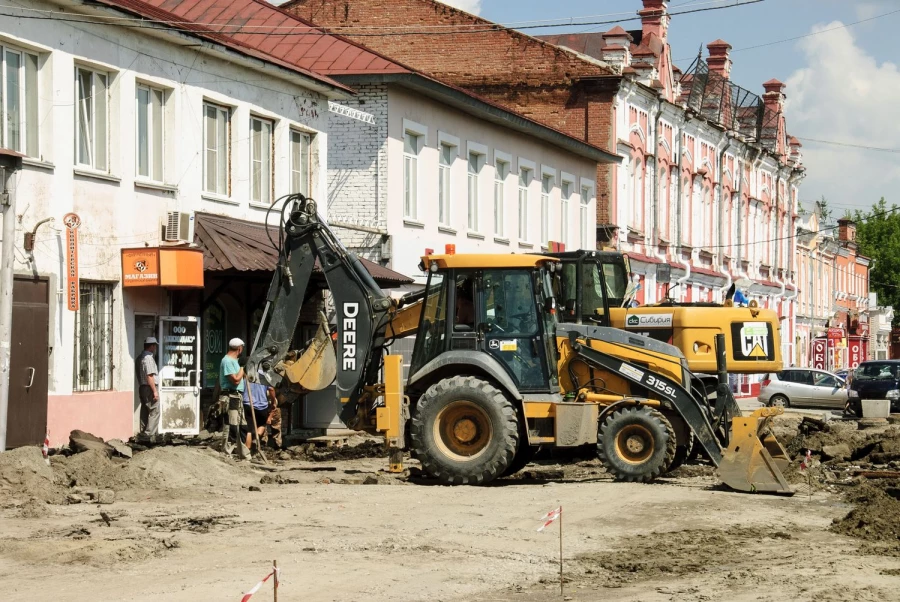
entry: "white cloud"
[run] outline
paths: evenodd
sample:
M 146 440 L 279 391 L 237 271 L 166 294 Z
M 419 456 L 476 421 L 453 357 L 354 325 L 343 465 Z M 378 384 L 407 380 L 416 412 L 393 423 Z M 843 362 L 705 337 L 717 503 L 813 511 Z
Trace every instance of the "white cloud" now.
M 449 5 L 475 15 L 479 15 L 482 7 L 482 0 L 440 0 L 445 4 Z
M 895 64 L 887 62 L 879 63 L 856 44 L 850 29 L 839 29 L 829 33 L 806 38 L 797 44 L 806 58 L 806 66 L 788 77 L 786 110 L 789 135 L 875 147 L 900 148 L 900 121 L 896 118 L 897 104 L 900 99 L 900 72 Z M 801 199 L 816 199 L 823 195 L 837 206 L 855 206 L 866 210 L 883 195 L 889 203 L 900 202 L 900 162 L 897 154 L 802 141 L 807 177 L 801 187 Z M 840 21 L 816 26 L 812 32 L 841 26 Z

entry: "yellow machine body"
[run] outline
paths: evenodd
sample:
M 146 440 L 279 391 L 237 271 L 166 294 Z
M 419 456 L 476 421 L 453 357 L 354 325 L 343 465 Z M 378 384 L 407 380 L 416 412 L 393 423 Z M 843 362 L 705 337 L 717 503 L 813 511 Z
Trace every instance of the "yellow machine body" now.
M 724 334 L 726 342 L 728 372 L 732 373 L 749 374 L 781 371 L 783 367 L 780 340 L 780 321 L 774 310 L 759 308 L 719 306 L 715 307 L 651 305 L 632 308 L 610 308 L 610 326 L 670 343 L 679 348 L 686 357 L 690 370 L 695 373 L 712 373 L 716 372 L 715 335 Z

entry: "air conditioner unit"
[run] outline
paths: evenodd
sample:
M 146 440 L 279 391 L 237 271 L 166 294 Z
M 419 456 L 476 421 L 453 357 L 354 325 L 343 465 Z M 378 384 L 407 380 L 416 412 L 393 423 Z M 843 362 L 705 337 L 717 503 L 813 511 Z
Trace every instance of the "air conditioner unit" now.
M 163 241 L 168 242 L 186 243 L 189 244 L 193 242 L 194 232 L 194 216 L 192 212 L 169 211 L 167 214 L 166 220 L 163 228 L 164 232 Z

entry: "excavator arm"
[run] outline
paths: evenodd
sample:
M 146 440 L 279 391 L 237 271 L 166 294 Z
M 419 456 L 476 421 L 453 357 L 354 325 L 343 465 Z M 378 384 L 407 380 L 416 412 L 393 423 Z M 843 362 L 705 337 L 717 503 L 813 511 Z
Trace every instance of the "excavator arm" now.
M 246 371 L 251 382 L 258 380 L 282 390 L 292 390 L 295 394 L 324 388 L 335 381 L 338 399 L 343 404 L 341 418 L 351 429 L 368 410 L 359 406 L 369 387 L 377 385 L 384 352 L 386 331 L 396 305 L 378 286 L 356 256 L 345 248 L 317 213 L 315 202 L 298 193 L 285 198 L 278 240 L 278 262 L 267 295 L 263 318 L 247 363 Z M 295 333 L 303 305 L 308 299 L 308 290 L 314 266 L 318 261 L 334 301 L 337 326 L 337 338 L 335 346 L 323 325 L 315 339 L 303 351 L 296 351 Z

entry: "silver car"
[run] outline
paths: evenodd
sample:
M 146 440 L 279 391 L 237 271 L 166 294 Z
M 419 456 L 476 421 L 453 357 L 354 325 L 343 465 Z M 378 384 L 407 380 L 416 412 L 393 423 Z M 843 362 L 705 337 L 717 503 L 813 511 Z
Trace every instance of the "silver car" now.
M 758 399 L 762 404 L 767 406 L 780 405 L 784 407 L 818 407 L 843 410 L 847 404 L 848 394 L 845 380 L 832 373 L 820 370 L 805 368 L 790 368 L 778 373 L 769 373 L 764 377 Z

